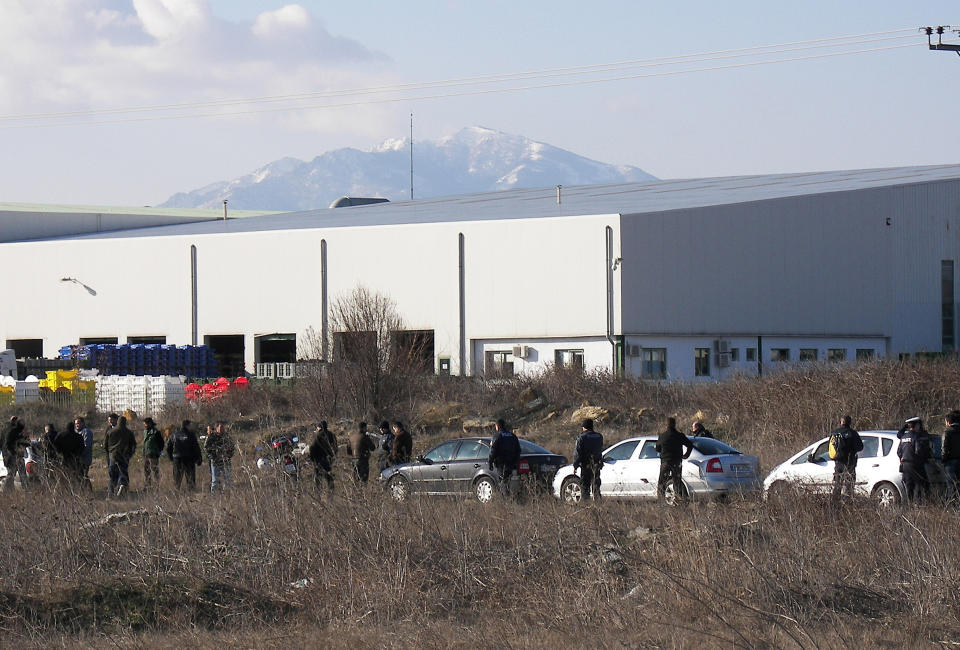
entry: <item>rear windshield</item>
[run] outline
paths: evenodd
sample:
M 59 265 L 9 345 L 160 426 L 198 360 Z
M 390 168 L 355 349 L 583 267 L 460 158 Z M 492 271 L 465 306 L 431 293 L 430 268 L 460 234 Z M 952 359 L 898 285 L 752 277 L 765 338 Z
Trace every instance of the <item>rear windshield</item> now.
M 742 454 L 738 450 L 718 440 L 707 438 L 691 438 L 693 446 L 698 452 L 704 455 L 734 454 L 738 455 Z
M 526 440 L 520 439 L 521 453 L 526 454 L 553 454 L 550 451 L 540 446 Z

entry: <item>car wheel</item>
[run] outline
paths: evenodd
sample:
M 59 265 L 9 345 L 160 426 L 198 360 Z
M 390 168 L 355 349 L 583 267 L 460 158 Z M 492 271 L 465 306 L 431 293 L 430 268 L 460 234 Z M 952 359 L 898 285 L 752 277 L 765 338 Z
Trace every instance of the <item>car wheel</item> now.
M 579 478 L 572 476 L 562 482 L 560 493 L 562 501 L 566 503 L 577 504 L 582 500 L 582 486 Z
M 796 490 L 786 481 L 778 480 L 773 483 L 768 489 L 767 494 L 768 498 L 779 499 L 783 499 L 789 497 L 791 493 L 796 494 Z
M 875 500 L 878 506 L 884 507 L 897 506 L 901 501 L 901 496 L 899 491 L 895 485 L 889 482 L 883 482 L 876 485 L 872 492 L 872 496 Z
M 407 499 L 410 493 L 410 488 L 409 481 L 400 474 L 396 474 L 389 479 L 388 486 L 389 493 L 394 500 L 398 502 L 401 502 Z
M 675 506 L 687 499 L 689 493 L 685 485 L 681 485 L 681 494 L 678 495 L 672 482 L 669 482 L 664 489 L 664 502 L 669 506 Z
M 481 477 L 474 483 L 474 492 L 477 499 L 480 503 L 488 503 L 493 500 L 496 492 L 496 487 L 493 481 L 488 477 Z

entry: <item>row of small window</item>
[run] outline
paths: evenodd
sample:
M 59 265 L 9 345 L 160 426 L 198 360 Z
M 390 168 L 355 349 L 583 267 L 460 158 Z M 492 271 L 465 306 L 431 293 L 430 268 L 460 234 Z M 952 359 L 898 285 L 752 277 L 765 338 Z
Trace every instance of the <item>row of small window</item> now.
M 514 372 L 514 362 L 515 358 L 512 351 L 488 351 L 485 356 L 486 366 L 486 373 L 491 376 L 512 376 Z M 584 349 L 563 349 L 554 351 L 554 362 L 557 367 L 584 369 Z
M 650 379 L 665 379 L 667 373 L 666 348 L 643 348 L 641 355 L 641 376 Z M 694 348 L 695 376 L 711 376 L 711 348 Z M 791 361 L 791 348 L 770 348 L 770 362 L 779 363 Z M 831 348 L 826 351 L 826 361 L 834 363 L 847 361 L 847 348 Z M 803 362 L 814 362 L 819 360 L 819 351 L 815 348 L 800 348 L 798 361 Z M 856 349 L 856 359 L 860 361 L 872 359 L 875 355 L 875 349 Z M 735 363 L 740 361 L 740 348 L 729 348 L 727 361 Z M 749 346 L 745 351 L 745 362 L 756 362 L 757 349 Z

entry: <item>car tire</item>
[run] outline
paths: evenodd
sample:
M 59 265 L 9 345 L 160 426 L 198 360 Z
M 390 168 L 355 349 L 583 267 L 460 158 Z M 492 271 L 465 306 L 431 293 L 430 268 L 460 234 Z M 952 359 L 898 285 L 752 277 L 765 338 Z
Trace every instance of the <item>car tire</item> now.
M 560 495 L 561 499 L 564 503 L 577 504 L 581 502 L 582 498 L 582 485 L 580 479 L 575 476 L 571 476 L 563 480 L 560 490 Z
M 479 502 L 485 504 L 491 502 L 495 498 L 497 487 L 491 478 L 484 476 L 476 480 L 474 484 L 474 495 Z
M 665 504 L 672 507 L 681 504 L 688 500 L 689 492 L 685 484 L 681 484 L 682 490 L 682 495 L 677 496 L 672 482 L 669 482 L 664 489 L 663 499 Z
M 796 495 L 798 492 L 786 481 L 778 480 L 771 484 L 767 491 L 767 495 L 768 499 L 772 499 L 781 500 L 790 496 L 791 494 Z
M 405 477 L 400 474 L 396 474 L 390 478 L 387 485 L 387 489 L 390 495 L 395 501 L 400 502 L 404 501 L 410 496 L 410 487 L 409 482 Z
M 876 485 L 872 491 L 871 495 L 879 507 L 887 507 L 899 505 L 902 499 L 901 495 L 897 487 L 892 483 L 884 481 Z

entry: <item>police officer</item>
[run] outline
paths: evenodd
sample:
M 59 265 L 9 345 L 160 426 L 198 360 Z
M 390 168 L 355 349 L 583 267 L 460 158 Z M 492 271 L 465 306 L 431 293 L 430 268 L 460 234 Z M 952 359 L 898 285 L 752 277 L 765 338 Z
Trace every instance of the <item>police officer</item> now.
M 495 432 L 491 440 L 491 449 L 488 459 L 489 468 L 496 471 L 499 481 L 501 496 L 508 497 L 510 492 L 510 480 L 513 474 L 518 468 L 521 450 L 518 438 L 506 428 L 505 419 L 498 419 L 495 425 Z
M 673 482 L 675 496 L 679 499 L 685 495 L 681 477 L 682 471 L 682 460 L 688 458 L 692 452 L 693 447 L 690 439 L 676 428 L 676 421 L 675 417 L 668 417 L 666 430 L 659 435 L 655 448 L 660 454 L 661 463 L 657 487 L 657 495 L 659 500 L 663 500 L 665 496 L 665 490 L 668 483 Z
M 582 501 L 590 500 L 592 494 L 595 501 L 601 498 L 601 476 L 603 444 L 603 436 L 593 430 L 593 420 L 588 418 L 582 422 L 582 432 L 577 438 L 573 462 L 574 471 L 580 468 Z
M 943 436 L 942 459 L 947 482 L 947 498 L 957 498 L 958 494 L 958 473 L 960 473 L 960 411 L 952 410 L 945 418 L 946 429 Z
M 924 498 L 929 486 L 925 465 L 930 456 L 930 444 L 929 435 L 923 427 L 922 420 L 918 417 L 913 417 L 908 419 L 898 432 L 899 443 L 897 453 L 900 460 L 900 470 L 908 502 Z
M 849 496 L 853 495 L 856 478 L 856 468 L 859 452 L 863 450 L 863 443 L 857 431 L 852 428 L 852 418 L 848 414 L 841 417 L 840 426 L 831 433 L 831 438 L 835 439 L 836 455 L 834 459 L 833 495 L 835 499 L 840 497 L 842 492 Z

